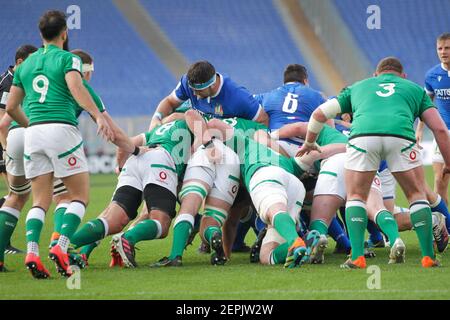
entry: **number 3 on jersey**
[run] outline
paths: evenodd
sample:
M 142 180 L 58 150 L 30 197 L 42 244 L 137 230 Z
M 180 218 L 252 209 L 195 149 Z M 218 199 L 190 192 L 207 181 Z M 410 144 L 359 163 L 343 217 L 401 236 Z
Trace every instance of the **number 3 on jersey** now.
M 48 90 L 49 85 L 49 81 L 47 77 L 43 75 L 39 75 L 34 78 L 32 84 L 34 92 L 35 91 L 40 94 L 42 95 L 39 99 L 39 103 L 44 103 L 45 101 Z
M 395 88 L 394 90 L 395 84 L 393 83 L 384 83 L 378 85 L 388 92 L 376 91 L 376 93 L 377 95 L 381 97 L 388 97 L 395 93 Z
M 296 112 L 298 105 L 298 100 L 299 95 L 297 94 L 288 93 L 286 97 L 285 98 L 282 108 L 282 111 L 288 113 L 292 113 Z

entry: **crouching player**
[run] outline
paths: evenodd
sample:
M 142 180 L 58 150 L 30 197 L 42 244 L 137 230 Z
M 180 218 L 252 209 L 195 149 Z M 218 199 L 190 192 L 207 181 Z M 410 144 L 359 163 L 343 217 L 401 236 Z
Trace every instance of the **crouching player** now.
M 219 140 L 213 138 L 206 129 L 206 123 L 197 111 L 189 109 L 186 113 L 186 120 L 196 139 L 194 146 L 199 146 L 189 160 L 179 197 L 181 202 L 179 213 L 175 221 L 172 248 L 169 256 L 161 259 L 151 267 L 160 267 L 181 266 L 183 252 L 194 226 L 195 216 L 205 200 L 205 206 L 202 221 L 199 232 L 203 240 L 210 245 L 212 250 L 211 259 L 211 265 L 223 265 L 227 260 L 223 247 L 221 228 L 228 216 L 229 211 L 236 197 L 239 184 L 239 160 L 236 154 Z
M 308 261 L 311 251 L 317 244 L 319 237 L 317 232 L 311 232 L 303 239 L 298 236 L 296 226 L 305 195 L 305 188 L 298 178 L 304 173 L 294 160 L 284 157 L 265 146 L 241 134 L 225 123 L 219 120 L 214 119 L 208 122 L 208 128 L 219 130 L 223 138 L 227 143 L 238 155 L 241 161 L 241 173 L 246 187 L 250 194 L 253 203 L 259 215 L 266 224 L 275 229 L 282 238 L 286 240 L 288 248 L 288 254 L 283 263 L 286 268 L 294 268 Z
M 128 158 L 122 168 L 118 179 L 118 183 L 111 202 L 99 218 L 89 221 L 73 236 L 72 245 L 76 248 L 89 244 L 102 239 L 109 235 L 121 232 L 126 225 L 137 216 L 137 212 L 143 198 L 149 211 L 149 219 L 140 222 L 134 228 L 119 236 L 113 238 L 114 247 L 120 255 L 126 267 L 136 267 L 134 247 L 137 242 L 144 240 L 150 240 L 166 237 L 172 220 L 175 216 L 177 186 L 179 178 L 183 177 L 192 140 L 192 136 L 184 120 L 178 120 L 158 127 L 149 132 L 133 137 L 132 140 L 136 146 L 145 146 L 149 147 L 148 151 L 138 157 L 132 156 Z M 118 160 L 119 166 L 124 163 L 124 159 L 130 154 L 119 153 Z

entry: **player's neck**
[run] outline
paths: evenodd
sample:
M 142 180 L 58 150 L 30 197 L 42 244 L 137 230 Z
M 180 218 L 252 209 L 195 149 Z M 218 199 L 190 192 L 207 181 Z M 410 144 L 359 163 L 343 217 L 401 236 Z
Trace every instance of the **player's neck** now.
M 56 46 L 61 49 L 63 49 L 63 44 L 65 43 L 61 40 L 55 40 L 51 41 L 44 41 L 44 46 L 46 47 L 50 45 L 52 45 Z
M 448 63 L 443 63 L 442 61 L 441 66 L 442 68 L 447 71 L 450 71 L 450 62 Z

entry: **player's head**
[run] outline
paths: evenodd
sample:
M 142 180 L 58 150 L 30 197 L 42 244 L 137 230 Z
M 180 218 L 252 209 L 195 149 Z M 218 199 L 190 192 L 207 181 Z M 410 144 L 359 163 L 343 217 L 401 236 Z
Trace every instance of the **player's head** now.
M 55 10 L 51 10 L 44 13 L 40 19 L 38 24 L 40 32 L 44 42 L 62 42 L 64 50 L 68 50 L 68 34 L 67 30 L 66 17 L 64 13 L 60 11 Z
M 298 64 L 289 64 L 286 68 L 284 72 L 284 83 L 293 82 L 299 82 L 303 84 L 307 84 L 308 82 L 308 75 L 306 67 L 303 66 Z
M 398 75 L 406 79 L 406 75 L 403 71 L 403 67 L 399 59 L 395 57 L 386 57 L 381 60 L 378 64 L 375 72 L 375 76 L 386 73 L 393 73 Z
M 28 45 L 23 45 L 19 47 L 16 51 L 15 56 L 15 66 L 17 66 L 21 64 L 28 56 L 38 50 L 37 49 L 35 46 L 27 44 Z
M 216 75 L 216 71 L 213 65 L 207 61 L 199 61 L 191 65 L 187 73 L 187 78 L 189 86 L 194 92 L 194 94 L 202 99 L 212 96 L 214 92 L 213 88 L 217 78 Z
M 444 64 L 449 65 L 450 63 L 450 33 L 447 32 L 442 34 L 437 38 L 437 53 L 440 61 Z
M 90 81 L 94 68 L 93 58 L 86 52 L 80 49 L 75 49 L 70 52 L 80 57 L 81 60 L 83 65 L 82 68 L 83 73 L 83 77 L 86 81 Z

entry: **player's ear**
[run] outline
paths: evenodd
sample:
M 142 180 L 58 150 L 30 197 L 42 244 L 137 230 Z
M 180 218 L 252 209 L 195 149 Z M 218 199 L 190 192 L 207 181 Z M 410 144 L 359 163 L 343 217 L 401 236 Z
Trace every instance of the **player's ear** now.
M 25 60 L 21 58 L 20 58 L 16 60 L 16 66 L 18 66 Z
M 402 73 L 401 76 L 401 77 L 406 79 L 407 78 L 407 74 L 406 73 Z

